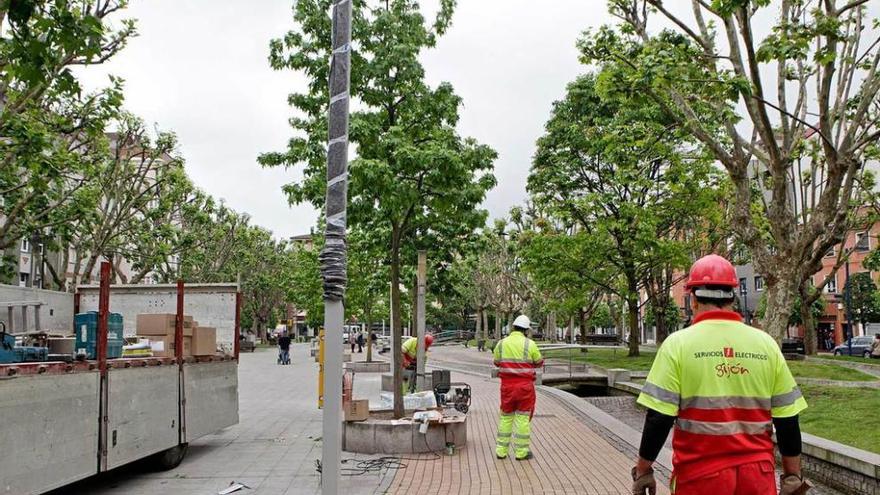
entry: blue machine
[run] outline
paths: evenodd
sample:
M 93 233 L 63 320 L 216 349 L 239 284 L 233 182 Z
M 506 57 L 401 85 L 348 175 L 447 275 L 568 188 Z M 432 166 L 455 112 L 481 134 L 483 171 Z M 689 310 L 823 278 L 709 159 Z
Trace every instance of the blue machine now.
M 87 359 L 96 359 L 97 353 L 97 340 L 98 312 L 92 311 L 76 314 L 74 318 L 75 336 L 75 352 L 79 355 L 85 355 Z M 108 318 L 107 358 L 121 358 L 124 342 L 123 333 L 123 318 L 121 314 L 110 312 Z
M 16 341 L 14 336 L 5 332 L 5 328 L 0 333 L 0 364 L 28 362 L 40 362 L 48 360 L 48 349 L 45 347 L 28 347 L 16 346 Z

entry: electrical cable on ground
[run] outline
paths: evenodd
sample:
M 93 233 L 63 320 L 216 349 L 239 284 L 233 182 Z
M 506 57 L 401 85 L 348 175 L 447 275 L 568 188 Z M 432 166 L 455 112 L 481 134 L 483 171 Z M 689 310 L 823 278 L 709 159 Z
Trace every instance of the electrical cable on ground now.
M 417 457 L 387 456 L 371 459 L 358 460 L 354 459 L 344 459 L 340 462 L 343 464 L 354 462 L 354 467 L 347 468 L 345 467 L 341 469 L 342 476 L 357 476 L 372 473 L 378 474 L 384 471 L 393 470 L 405 469 L 408 465 L 400 461 L 435 461 L 442 458 L 441 452 L 444 450 L 430 450 L 421 455 L 431 455 L 431 458 Z M 320 459 L 315 460 L 316 471 L 322 475 L 322 465 Z M 427 437 L 423 435 L 426 447 L 428 448 Z

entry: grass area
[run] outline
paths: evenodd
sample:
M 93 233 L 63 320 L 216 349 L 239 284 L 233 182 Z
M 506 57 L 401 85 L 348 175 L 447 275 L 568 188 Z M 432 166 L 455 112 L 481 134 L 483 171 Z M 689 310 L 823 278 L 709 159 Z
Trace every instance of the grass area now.
M 788 361 L 788 365 L 794 377 L 826 379 L 845 381 L 873 381 L 877 379 L 876 377 L 860 371 L 842 366 L 804 361 Z
M 880 404 L 880 389 L 862 388 L 848 388 L 812 385 L 802 385 L 801 389 L 809 406 L 800 416 L 801 427 L 805 432 L 876 453 L 880 453 L 880 417 L 877 413 L 877 409 Z
M 642 352 L 639 357 L 627 358 L 627 351 L 623 349 L 591 349 L 586 353 L 582 353 L 576 350 L 556 350 L 546 352 L 544 357 L 565 360 L 569 359 L 569 352 L 573 362 L 583 362 L 607 369 L 612 368 L 623 368 L 638 371 L 648 371 L 655 357 L 655 353 Z M 847 367 L 806 361 L 789 361 L 788 365 L 795 377 L 812 378 L 846 381 L 872 381 L 878 379 L 868 374 Z
M 853 362 L 861 364 L 873 365 L 879 367 L 880 367 L 880 360 L 876 359 L 865 359 L 864 357 L 854 356 L 846 356 L 820 355 L 819 358 L 832 360 L 845 361 Z
M 623 368 L 638 371 L 645 371 L 649 370 L 656 354 L 643 352 L 637 357 L 628 358 L 626 349 L 589 349 L 587 353 L 583 353 L 576 350 L 559 350 L 549 351 L 544 354 L 544 358 L 556 358 L 565 360 L 569 359 L 569 353 L 573 362 L 582 362 L 608 369 L 613 368 Z

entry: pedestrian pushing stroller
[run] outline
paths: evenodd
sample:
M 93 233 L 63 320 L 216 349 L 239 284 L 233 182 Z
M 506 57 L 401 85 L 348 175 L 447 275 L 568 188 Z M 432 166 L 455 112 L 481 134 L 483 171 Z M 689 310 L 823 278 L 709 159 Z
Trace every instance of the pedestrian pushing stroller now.
M 282 349 L 279 349 L 279 353 L 277 361 L 277 364 L 282 365 L 289 365 L 291 361 L 290 360 L 289 351 L 286 351 Z

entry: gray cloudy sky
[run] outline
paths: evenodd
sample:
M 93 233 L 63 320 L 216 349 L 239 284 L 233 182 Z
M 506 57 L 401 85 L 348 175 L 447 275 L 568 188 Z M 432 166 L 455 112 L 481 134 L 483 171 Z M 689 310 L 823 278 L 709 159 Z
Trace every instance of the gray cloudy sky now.
M 139 36 L 108 65 L 86 69 L 81 76 L 88 88 L 105 85 L 107 72 L 125 78 L 126 107 L 149 122 L 177 133 L 188 171 L 195 184 L 282 237 L 306 232 L 315 224 L 316 211 L 307 205 L 289 207 L 279 186 L 300 176 L 297 170 L 263 169 L 255 161 L 260 152 L 282 150 L 291 132 L 286 122 L 292 111 L 286 104 L 286 95 L 305 84 L 294 72 L 274 72 L 267 64 L 268 40 L 283 35 L 292 25 L 290 0 L 134 0 L 126 15 L 138 19 Z M 499 186 L 489 193 L 485 205 L 493 217 L 502 215 L 525 198 L 525 183 L 536 139 L 541 133 L 554 99 L 562 97 L 565 85 L 585 69 L 578 63 L 575 42 L 584 29 L 609 21 L 603 0 L 459 0 L 452 28 L 435 49 L 425 53 L 423 58 L 430 82 L 450 81 L 464 100 L 459 129 L 463 136 L 472 136 L 496 149 L 500 155 L 494 167 Z M 436 0 L 422 1 L 431 12 Z

